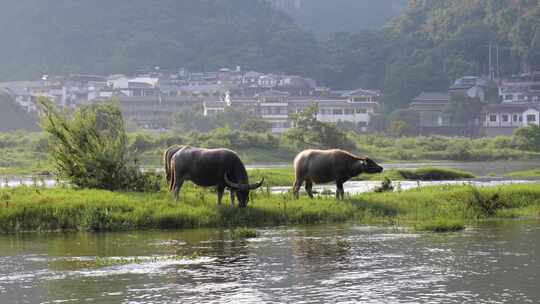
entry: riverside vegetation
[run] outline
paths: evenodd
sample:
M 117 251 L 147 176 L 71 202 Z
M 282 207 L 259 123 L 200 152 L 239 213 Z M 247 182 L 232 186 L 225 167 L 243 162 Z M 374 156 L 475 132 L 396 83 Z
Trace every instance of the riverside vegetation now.
M 0 190 L 0 232 L 7 233 L 29 231 L 109 231 L 143 229 L 161 229 L 215 227 L 247 227 L 275 225 L 330 223 L 352 221 L 357 222 L 396 225 L 409 225 L 419 230 L 442 231 L 461 229 L 465 226 L 492 218 L 525 217 L 540 217 L 540 188 L 538 184 L 479 188 L 468 186 L 438 186 L 421 188 L 400 192 L 369 193 L 347 197 L 344 201 L 336 202 L 332 196 L 320 196 L 312 200 L 303 195 L 299 200 L 293 200 L 290 194 L 272 194 L 267 191 L 252 192 L 250 203 L 247 208 L 229 208 L 226 200 L 222 206 L 217 206 L 213 189 L 196 188 L 188 183 L 181 203 L 175 203 L 168 192 L 147 193 L 115 192 L 104 190 L 81 190 L 62 188 L 19 187 Z
M 513 136 L 475 139 L 438 136 L 391 138 L 381 135 L 364 135 L 351 133 L 347 134 L 355 144 L 354 150 L 359 154 L 369 155 L 378 161 L 430 161 L 443 160 L 466 161 L 521 160 L 540 159 L 540 153 L 536 151 L 523 149 L 518 139 Z M 290 163 L 294 157 L 302 148 L 294 145 L 281 138 L 271 134 L 252 133 L 244 131 L 233 131 L 222 128 L 211 131 L 206 134 L 191 132 L 186 135 L 178 135 L 171 133 L 157 135 L 143 132 L 129 133 L 128 137 L 129 147 L 137 159 L 139 164 L 145 167 L 161 167 L 161 152 L 167 147 L 173 144 L 185 144 L 204 147 L 226 147 L 237 151 L 243 160 L 247 163 L 260 163 L 285 162 Z M 0 175 L 35 174 L 46 171 L 53 171 L 48 150 L 48 139 L 44 133 L 14 132 L 16 133 L 0 133 Z

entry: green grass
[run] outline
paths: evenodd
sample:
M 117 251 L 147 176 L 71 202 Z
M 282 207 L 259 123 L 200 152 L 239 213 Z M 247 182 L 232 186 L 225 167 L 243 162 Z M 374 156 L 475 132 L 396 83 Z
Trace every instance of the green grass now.
M 264 192 L 253 193 L 247 209 L 229 208 L 226 200 L 222 206 L 216 206 L 216 196 L 213 191 L 196 188 L 187 184 L 181 195 L 181 202 L 174 202 L 169 193 L 118 193 L 100 190 L 48 189 L 21 187 L 1 191 L 0 200 L 0 232 L 6 233 L 28 231 L 103 231 L 213 227 L 248 227 L 305 224 L 338 223 L 349 221 L 361 223 L 401 223 L 414 226 L 437 219 L 441 219 L 471 223 L 488 218 L 505 217 L 540 216 L 540 184 L 512 185 L 488 188 L 475 188 L 471 186 L 449 186 L 429 187 L 401 192 L 369 193 L 350 197 L 343 201 L 338 201 L 328 197 L 322 197 L 311 200 L 304 195 L 298 200 L 293 200 L 290 194 L 274 195 Z
M 243 227 L 237 227 L 239 228 L 234 228 L 230 230 L 232 240 L 233 239 L 237 239 L 254 238 L 258 236 L 256 230 L 251 228 Z
M 393 138 L 380 134 L 359 134 L 351 132 L 347 135 L 354 141 L 361 153 L 372 157 L 378 160 L 391 161 L 446 161 L 450 160 L 457 161 L 483 161 L 506 160 L 536 160 L 540 159 L 540 151 L 525 151 L 516 138 L 511 136 L 486 137 L 473 139 L 464 137 L 430 136 L 405 137 Z
M 363 174 L 356 179 L 361 180 L 381 180 L 386 177 L 392 180 L 421 180 L 428 181 L 447 180 L 470 179 L 476 177 L 472 173 L 455 169 L 443 168 L 426 167 L 413 170 L 408 170 L 400 169 L 383 171 L 381 174 Z
M 352 179 L 355 180 L 371 180 L 375 181 L 382 180 L 386 177 L 392 180 L 423 180 L 427 181 L 434 180 L 447 180 L 468 179 L 476 177 L 472 173 L 448 168 L 435 168 L 427 167 L 414 170 L 405 170 L 401 169 L 397 170 L 386 170 L 379 174 L 363 174 Z M 265 185 L 272 186 L 291 186 L 294 182 L 294 172 L 292 167 L 281 167 L 279 168 L 268 168 L 247 170 L 251 181 L 257 181 L 264 177 L 265 179 Z
M 507 177 L 524 178 L 540 178 L 540 169 L 531 169 L 533 170 L 519 171 L 510 173 L 506 175 Z
M 415 224 L 414 226 L 415 230 L 421 231 L 442 232 L 451 232 L 460 231 L 465 229 L 465 225 L 464 221 L 460 220 L 435 219 L 437 220 L 433 220 Z
M 248 170 L 248 174 L 250 178 L 250 182 L 254 182 L 259 180 L 264 177 L 266 186 L 292 186 L 295 179 L 294 172 L 292 167 L 280 167 L 278 168 L 272 168 L 250 169 Z

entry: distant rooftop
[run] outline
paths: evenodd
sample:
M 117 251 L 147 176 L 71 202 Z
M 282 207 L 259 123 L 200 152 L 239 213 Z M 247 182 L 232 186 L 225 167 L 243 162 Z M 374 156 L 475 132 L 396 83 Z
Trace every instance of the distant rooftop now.
M 418 102 L 447 102 L 451 99 L 450 98 L 449 94 L 445 92 L 422 92 L 420 95 L 413 99 L 413 101 Z

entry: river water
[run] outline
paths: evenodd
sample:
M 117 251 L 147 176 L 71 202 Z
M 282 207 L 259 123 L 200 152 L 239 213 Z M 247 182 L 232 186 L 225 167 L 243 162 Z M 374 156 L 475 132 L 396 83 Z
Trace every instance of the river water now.
M 440 234 L 411 232 L 397 227 L 380 227 L 345 225 L 257 229 L 258 237 L 233 241 L 228 230 L 206 229 L 174 231 L 90 234 L 86 233 L 0 235 L 0 303 L 292 303 L 540 303 L 540 220 L 495 222 L 456 233 Z M 128 262 L 121 264 L 92 263 L 98 257 L 125 257 Z M 182 259 L 174 256 L 191 256 Z

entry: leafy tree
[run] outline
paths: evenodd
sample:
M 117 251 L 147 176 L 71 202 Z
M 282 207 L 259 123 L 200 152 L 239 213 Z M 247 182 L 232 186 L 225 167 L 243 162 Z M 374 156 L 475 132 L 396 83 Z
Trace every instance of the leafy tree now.
M 66 112 L 62 112 L 46 99 L 39 99 L 42 110 L 42 127 L 49 134 L 50 140 L 49 150 L 59 177 L 69 181 L 75 186 L 83 188 L 94 188 L 112 190 L 123 190 L 140 191 L 159 190 L 159 183 L 157 179 L 153 179 L 150 175 L 142 174 L 130 154 L 127 147 L 128 141 L 122 115 L 118 106 L 111 102 L 102 103 L 79 107 L 72 116 Z
M 390 118 L 390 133 L 396 136 L 414 135 L 417 134 L 418 129 L 420 122 L 418 112 L 407 109 L 398 109 L 391 113 Z M 392 123 L 397 122 L 399 123 Z
M 450 102 L 443 110 L 443 112 L 449 115 L 452 123 L 456 124 L 469 125 L 479 118 L 482 109 L 485 104 L 477 98 L 471 98 L 465 95 L 452 95 Z
M 531 125 L 517 129 L 514 133 L 514 136 L 517 140 L 520 146 L 525 149 L 532 151 L 540 151 L 540 126 L 535 125 Z
M 212 116 L 205 117 L 203 114 L 203 110 L 201 105 L 195 105 L 193 106 L 186 106 L 180 109 L 175 115 L 173 122 L 174 128 L 180 131 L 186 132 L 191 131 L 207 132 L 214 129 L 218 127 L 218 123 L 216 118 Z
M 334 148 L 338 148 L 349 149 L 354 148 L 354 143 L 349 139 L 345 133 L 338 129 L 336 125 L 331 123 L 321 122 L 317 120 L 318 107 L 317 104 L 313 104 L 305 110 L 295 115 L 294 120 L 295 127 L 288 130 L 284 135 L 289 141 L 302 146 L 307 146 L 325 149 Z
M 406 122 L 402 120 L 395 120 L 390 123 L 389 134 L 394 137 L 401 137 L 405 136 L 411 132 L 411 126 Z
M 207 132 L 219 128 L 227 128 L 233 130 L 237 130 L 242 129 L 247 122 L 253 120 L 260 120 L 256 117 L 243 109 L 231 107 L 225 107 L 224 113 L 219 113 L 215 115 L 204 116 L 202 105 L 185 106 L 177 112 L 174 118 L 174 125 L 176 129 L 185 132 L 190 131 Z M 260 124 L 258 125 L 261 127 L 264 125 Z
M 258 118 L 244 109 L 240 108 L 230 107 L 225 107 L 224 112 L 217 115 L 216 119 L 217 123 L 220 127 L 225 127 L 236 130 L 242 129 L 242 126 L 250 120 L 257 120 Z
M 268 122 L 261 119 L 249 119 L 241 125 L 241 130 L 249 132 L 264 133 L 269 132 L 271 129 L 271 124 Z

